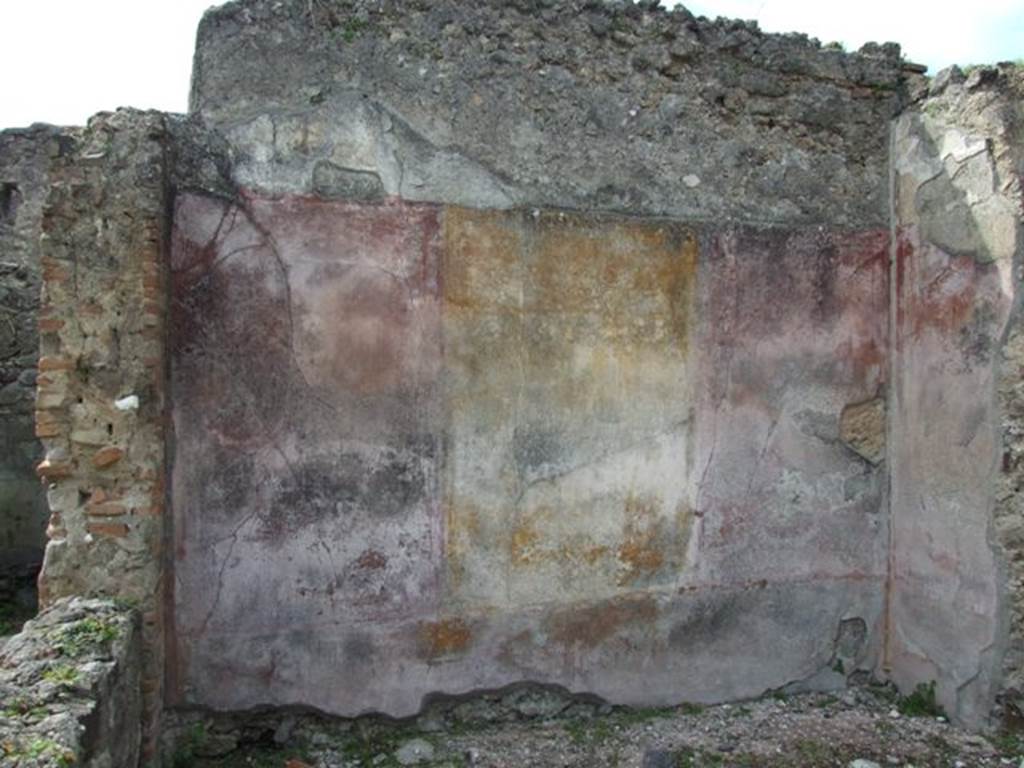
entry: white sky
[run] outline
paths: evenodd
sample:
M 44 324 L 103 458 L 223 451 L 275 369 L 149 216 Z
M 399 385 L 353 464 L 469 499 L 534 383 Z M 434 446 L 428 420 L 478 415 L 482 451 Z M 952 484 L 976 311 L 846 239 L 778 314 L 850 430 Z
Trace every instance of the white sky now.
M 36 121 L 60 124 L 82 124 L 93 112 L 125 106 L 176 111 L 186 110 L 195 28 L 210 0 L 0 0 L 0 48 L 4 55 L 4 73 L 0 81 L 0 127 L 24 126 Z M 853 51 L 867 40 L 900 42 L 908 59 L 929 65 L 934 72 L 950 63 L 981 63 L 1024 58 L 1024 0 L 859 0 L 852 2 L 801 0 L 703 0 L 685 3 L 695 14 L 757 19 L 765 31 L 802 31 L 825 42 L 837 40 Z

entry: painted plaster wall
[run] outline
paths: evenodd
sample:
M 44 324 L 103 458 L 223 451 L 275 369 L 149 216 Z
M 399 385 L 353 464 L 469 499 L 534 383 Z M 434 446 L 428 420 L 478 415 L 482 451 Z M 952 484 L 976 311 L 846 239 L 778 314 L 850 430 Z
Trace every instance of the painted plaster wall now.
M 1019 518 L 1015 502 L 1014 409 L 1008 382 L 1019 380 L 1019 368 L 1010 360 L 1002 364 L 1004 339 L 1019 325 L 1018 288 L 1022 242 L 1020 74 L 1011 67 L 978 71 L 967 79 L 957 71 L 933 82 L 929 97 L 894 123 L 895 293 L 892 408 L 890 426 L 892 502 L 891 624 L 886 665 L 902 688 L 936 682 L 939 701 L 949 713 L 967 723 L 985 720 L 1002 685 L 1017 703 L 1019 650 L 1006 655 L 1009 648 L 1020 645 L 1019 602 L 1019 571 Z
M 648 5 L 590 3 L 583 13 L 558 3 L 270 3 L 257 0 L 211 10 L 199 29 L 192 99 L 194 113 L 226 138 L 224 171 L 235 188 L 213 196 L 181 189 L 173 213 L 171 367 L 173 402 L 174 625 L 173 702 L 225 708 L 304 703 L 337 713 L 411 714 L 431 692 L 459 693 L 533 679 L 636 704 L 723 700 L 794 685 L 837 687 L 855 670 L 873 668 L 882 642 L 888 540 L 884 424 L 888 336 L 887 120 L 899 106 L 904 69 L 895 47 L 869 46 L 859 54 L 826 51 L 801 36 L 771 36 L 743 23 L 714 22 Z
M 723 232 L 664 221 L 545 211 L 496 212 L 389 201 L 371 204 L 300 198 L 249 198 L 236 204 L 189 194 L 178 199 L 172 245 L 175 553 L 178 702 L 226 708 L 303 703 L 348 716 L 371 710 L 408 716 L 430 692 L 457 693 L 535 679 L 633 704 L 744 697 L 823 674 L 814 684 L 843 685 L 835 660 L 848 672 L 873 666 L 882 611 L 886 524 L 879 468 L 839 441 L 843 407 L 871 399 L 885 386 L 888 234 L 738 229 Z

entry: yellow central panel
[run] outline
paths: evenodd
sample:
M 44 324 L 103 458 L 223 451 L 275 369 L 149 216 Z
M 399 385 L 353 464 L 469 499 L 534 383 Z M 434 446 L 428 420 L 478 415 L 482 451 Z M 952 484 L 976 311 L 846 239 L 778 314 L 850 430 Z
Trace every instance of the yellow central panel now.
M 675 586 L 685 572 L 693 514 L 691 365 L 689 357 L 698 246 L 692 232 L 676 224 L 557 213 L 499 212 L 450 208 L 446 211 L 443 277 L 446 392 L 451 422 L 444 496 L 447 530 L 447 599 L 462 607 L 518 606 L 604 597 L 654 585 Z

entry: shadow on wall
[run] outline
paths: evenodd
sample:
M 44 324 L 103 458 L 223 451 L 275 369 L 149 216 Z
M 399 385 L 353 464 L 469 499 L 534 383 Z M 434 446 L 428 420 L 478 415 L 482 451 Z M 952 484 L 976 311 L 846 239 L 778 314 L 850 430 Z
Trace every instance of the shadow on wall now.
M 43 453 L 35 433 L 34 416 L 36 376 L 39 343 L 37 325 L 40 294 L 40 274 L 38 240 L 42 208 L 46 192 L 46 170 L 57 129 L 42 127 L 0 132 L 0 636 L 13 633 L 36 608 L 36 580 L 42 561 L 48 512 L 44 492 L 34 471 Z

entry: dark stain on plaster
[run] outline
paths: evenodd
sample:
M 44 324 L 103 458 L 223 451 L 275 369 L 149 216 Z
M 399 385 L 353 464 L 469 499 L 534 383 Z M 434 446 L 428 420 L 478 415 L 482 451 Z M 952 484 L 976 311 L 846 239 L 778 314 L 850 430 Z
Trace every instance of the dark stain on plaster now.
M 346 168 L 325 160 L 320 160 L 313 166 L 312 187 L 315 194 L 326 199 L 341 199 L 351 201 L 374 202 L 382 200 L 386 193 L 380 177 L 377 173 Z
M 990 362 L 996 341 L 995 331 L 997 327 L 998 320 L 996 311 L 990 301 L 980 301 L 974 307 L 970 317 L 959 332 L 958 341 L 968 366 L 986 365 Z
M 329 523 L 332 519 L 347 515 L 364 515 L 384 519 L 399 518 L 422 504 L 430 492 L 423 463 L 432 460 L 431 452 L 422 453 L 385 448 L 368 457 L 354 452 L 328 457 L 309 457 L 290 467 L 278 477 L 269 505 L 269 513 L 261 516 L 261 534 L 269 541 L 279 540 L 307 526 Z M 252 482 L 251 476 L 241 482 Z
M 861 618 L 855 617 L 842 620 L 839 625 L 835 641 L 835 647 L 836 655 L 845 659 L 860 659 L 867 639 L 868 632 L 867 623 Z
M 719 594 L 699 598 L 688 612 L 685 618 L 673 624 L 668 633 L 668 644 L 673 651 L 684 654 L 697 652 L 705 648 L 710 638 L 723 637 L 736 628 L 746 608 L 746 600 L 734 594 Z
M 419 657 L 430 660 L 457 655 L 465 652 L 470 646 L 473 635 L 471 628 L 463 619 L 455 617 L 431 622 L 425 622 L 420 625 L 418 633 Z
M 557 609 L 545 621 L 544 628 L 553 641 L 567 648 L 576 647 L 591 649 L 606 643 L 615 636 L 625 631 L 637 630 L 652 626 L 659 613 L 654 597 L 650 595 L 631 595 L 591 605 L 578 605 Z
M 377 655 L 377 649 L 370 634 L 354 633 L 345 638 L 342 644 L 342 652 L 343 662 L 346 667 L 361 670 L 373 661 Z
M 916 244 L 910 231 L 902 231 L 899 236 L 897 255 L 897 285 L 900 297 L 898 317 L 899 326 L 904 334 L 909 332 L 914 339 L 929 331 L 957 340 L 968 364 L 985 362 L 992 353 L 987 338 L 996 320 L 994 310 L 989 302 L 979 300 L 978 296 L 993 293 L 998 296 L 999 274 L 997 264 L 979 262 L 971 256 L 941 254 L 941 258 L 926 258 L 928 251 L 935 253 L 934 246 Z
M 706 249 L 708 254 L 705 269 L 713 283 L 709 287 L 714 300 L 707 309 L 712 312 L 714 323 L 711 329 L 747 338 L 763 338 L 777 336 L 799 327 L 831 329 L 844 312 L 871 302 L 882 312 L 887 304 L 886 294 L 888 233 L 883 231 L 845 233 L 742 227 L 712 237 Z M 872 338 L 858 338 L 860 344 L 868 344 L 868 352 L 877 357 L 880 353 Z
M 524 481 L 529 482 L 544 476 L 560 465 L 565 456 L 564 436 L 556 430 L 519 425 L 514 428 L 512 438 L 512 450 L 518 474 Z

